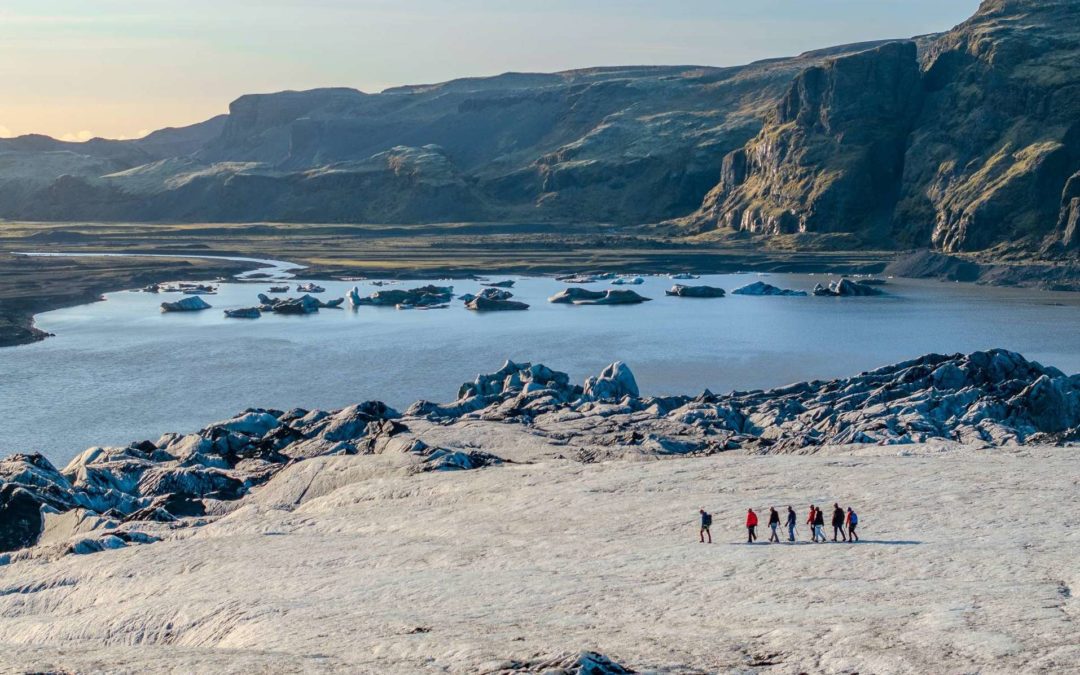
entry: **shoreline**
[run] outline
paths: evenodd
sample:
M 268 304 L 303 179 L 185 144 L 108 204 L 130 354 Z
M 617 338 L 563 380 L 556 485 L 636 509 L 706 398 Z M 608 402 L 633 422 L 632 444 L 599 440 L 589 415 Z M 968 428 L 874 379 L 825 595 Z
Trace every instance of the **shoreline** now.
M 29 236 L 0 237 L 0 273 L 10 273 L 12 259 L 127 260 L 136 264 L 117 265 L 114 271 L 96 269 L 98 279 L 75 292 L 64 289 L 57 293 L 14 299 L 14 284 L 0 285 L 0 348 L 33 343 L 50 336 L 34 326 L 34 317 L 40 313 L 97 301 L 105 294 L 169 280 L 188 281 L 260 271 L 258 265 L 272 263 L 291 271 L 303 270 L 304 278 L 344 280 L 353 277 L 397 279 L 471 278 L 503 274 L 550 275 L 613 271 L 620 274 L 658 274 L 689 272 L 697 274 L 747 272 L 893 276 L 1058 291 L 1080 291 L 1080 268 L 1070 263 L 986 263 L 933 252 L 853 251 L 795 251 L 755 250 L 746 246 L 730 248 L 696 244 L 651 242 L 646 246 L 632 236 L 613 239 L 623 248 L 597 247 L 597 241 L 557 240 L 505 240 L 485 243 L 474 240 L 476 235 L 448 237 L 436 228 L 433 242 L 384 241 L 382 248 L 351 250 L 356 240 L 335 254 L 333 242 L 321 240 L 298 246 L 294 256 L 280 242 L 262 242 L 256 237 L 247 248 L 216 242 L 185 246 L 172 240 L 180 235 L 170 231 L 167 245 L 150 245 L 137 233 L 110 244 L 107 237 L 68 243 Z M 238 230 L 229 236 L 242 237 L 249 227 L 220 227 L 214 234 Z M 56 285 L 43 268 L 35 284 Z M 198 266 L 183 268 L 179 262 L 201 260 Z M 422 230 L 409 236 L 422 236 L 432 228 L 413 228 Z M 82 283 L 77 277 L 58 280 L 67 283 Z M 560 242 L 566 255 L 558 255 Z M 32 249 L 29 255 L 17 249 Z
M 32 344 L 52 335 L 35 326 L 35 317 L 40 313 L 102 301 L 104 294 L 143 286 L 165 280 L 194 281 L 233 275 L 254 269 L 253 264 L 236 261 L 210 261 L 177 255 L 175 260 L 149 260 L 141 255 L 122 262 L 95 254 L 79 261 L 75 256 L 21 256 L 0 252 L 0 271 L 7 279 L 0 289 L 0 348 Z M 108 259 L 109 265 L 100 264 Z

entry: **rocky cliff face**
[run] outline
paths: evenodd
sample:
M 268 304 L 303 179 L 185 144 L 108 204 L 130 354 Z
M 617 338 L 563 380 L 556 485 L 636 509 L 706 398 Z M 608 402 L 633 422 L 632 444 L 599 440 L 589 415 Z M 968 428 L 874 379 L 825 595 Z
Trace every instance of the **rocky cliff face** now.
M 732 68 L 674 67 L 630 67 L 591 69 L 550 74 L 512 74 L 393 89 L 377 94 L 335 89 L 244 96 L 233 103 L 227 116 L 181 130 L 164 130 L 139 141 L 95 141 L 85 144 L 64 144 L 45 138 L 0 140 L 0 217 L 38 219 L 383 222 L 431 222 L 461 220 L 583 220 L 638 224 L 686 215 L 697 208 L 706 192 L 718 181 L 721 158 L 757 133 L 764 113 L 801 71 L 839 53 L 864 48 L 856 45 Z
M 1068 181 L 1080 168 L 1080 29 L 1076 21 L 1080 6 L 1076 0 L 986 0 L 973 18 L 943 35 L 919 41 L 920 55 L 913 43 L 896 43 L 840 57 L 802 73 L 773 111 L 761 132 L 749 144 L 725 157 L 721 179 L 691 222 L 701 228 L 726 227 L 768 233 L 849 231 L 871 245 L 931 246 L 949 253 L 1012 246 L 1058 251 L 1075 248 L 1076 184 Z
M 925 58 L 924 82 L 926 100 L 908 152 L 903 183 L 903 200 L 896 214 L 897 234 L 906 239 L 921 239 L 931 223 L 931 242 L 944 251 L 975 250 L 1018 240 L 1060 239 L 1064 232 L 1057 229 L 1060 203 L 1068 178 L 1080 168 L 1080 5 L 1076 0 L 986 0 L 974 17 L 930 45 Z
M 720 184 L 706 196 L 702 216 L 721 225 L 766 234 L 845 231 L 866 234 L 878 233 L 890 220 L 903 167 L 906 139 L 922 100 L 916 45 L 911 42 L 894 42 L 807 69 L 795 79 L 786 95 L 778 103 L 768 125 L 745 146 L 724 157 Z

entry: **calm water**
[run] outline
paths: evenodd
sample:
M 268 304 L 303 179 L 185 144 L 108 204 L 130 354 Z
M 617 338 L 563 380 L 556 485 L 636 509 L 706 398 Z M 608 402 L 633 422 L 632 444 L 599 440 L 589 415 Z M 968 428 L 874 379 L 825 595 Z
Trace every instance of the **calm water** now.
M 655 300 L 641 305 L 620 307 L 552 305 L 545 298 L 565 286 L 551 279 L 515 277 L 514 297 L 533 305 L 529 311 L 481 314 L 464 310 L 458 301 L 444 310 L 400 311 L 390 308 L 324 310 L 312 316 L 265 316 L 256 320 L 224 319 L 221 309 L 253 305 L 270 283 L 223 284 L 217 296 L 205 296 L 214 309 L 198 313 L 160 314 L 158 303 L 183 297 L 175 294 L 113 293 L 103 302 L 41 314 L 37 325 L 58 336 L 36 344 L 0 350 L 0 406 L 6 418 L 0 428 L 0 453 L 39 450 L 60 464 L 87 446 L 125 443 L 171 431 L 192 431 L 250 406 L 334 408 L 375 397 L 401 408 L 419 398 L 452 401 L 461 382 L 498 368 L 504 359 L 538 362 L 569 372 L 576 382 L 618 359 L 630 364 L 645 394 L 697 393 L 707 387 L 715 391 L 776 386 L 799 380 L 844 376 L 929 352 L 954 352 L 1003 346 L 1071 373 L 1080 372 L 1080 295 L 1027 290 L 999 289 L 929 281 L 891 280 L 887 296 L 875 298 L 740 297 L 706 300 L 664 297 L 671 279 L 649 278 L 635 290 Z M 808 289 L 828 276 L 775 274 L 765 280 L 782 287 Z M 759 275 L 720 275 L 689 283 L 706 283 L 732 289 L 758 279 Z M 323 299 L 342 297 L 354 282 L 319 282 L 328 289 Z M 478 282 L 446 281 L 459 293 L 478 291 Z M 407 288 L 420 283 L 403 282 L 387 288 Z M 376 288 L 360 282 L 365 295 Z

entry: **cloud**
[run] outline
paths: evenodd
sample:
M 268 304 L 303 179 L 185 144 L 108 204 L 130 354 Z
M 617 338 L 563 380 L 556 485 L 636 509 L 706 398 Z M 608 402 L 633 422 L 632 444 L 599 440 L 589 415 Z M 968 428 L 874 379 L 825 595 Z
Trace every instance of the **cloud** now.
M 59 140 L 71 142 L 85 142 L 95 137 L 95 134 L 87 130 L 82 130 L 75 133 L 66 133 L 60 136 Z

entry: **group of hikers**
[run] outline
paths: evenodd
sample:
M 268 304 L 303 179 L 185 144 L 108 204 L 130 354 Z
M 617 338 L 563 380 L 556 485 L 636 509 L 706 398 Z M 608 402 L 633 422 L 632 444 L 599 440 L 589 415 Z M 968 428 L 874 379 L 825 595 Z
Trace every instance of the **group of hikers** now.
M 831 520 L 833 531 L 833 542 L 841 541 L 852 543 L 860 540 L 855 530 L 859 520 L 856 513 L 850 506 L 845 510 L 834 502 Z M 824 530 L 825 521 L 824 510 L 811 503 L 806 524 L 810 526 L 812 541 L 822 543 L 827 540 Z M 698 510 L 701 518 L 700 543 L 712 543 L 710 530 L 713 516 L 702 508 Z M 775 507 L 770 507 L 768 525 L 771 531 L 769 542 L 781 543 L 778 530 L 781 523 L 781 516 Z M 758 516 L 751 507 L 747 513 L 745 524 L 747 529 L 748 537 L 747 543 L 754 543 L 757 539 Z M 797 514 L 789 504 L 785 522 L 789 542 L 796 541 Z

